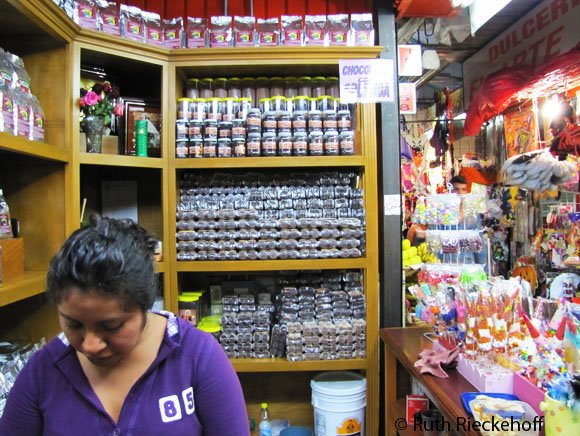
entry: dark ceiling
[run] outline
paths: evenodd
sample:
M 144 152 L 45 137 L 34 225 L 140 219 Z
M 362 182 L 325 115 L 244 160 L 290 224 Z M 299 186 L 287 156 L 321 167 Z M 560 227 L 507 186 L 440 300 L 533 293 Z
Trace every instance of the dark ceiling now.
M 424 27 L 431 28 L 435 19 L 429 19 L 405 18 L 398 21 L 398 29 L 399 43 L 420 43 L 424 47 L 436 50 L 442 63 L 437 70 L 428 70 L 420 77 L 404 77 L 401 81 L 413 81 L 419 89 L 419 103 L 424 106 L 433 104 L 432 96 L 435 88 L 440 89 L 446 86 L 453 91 L 462 85 L 461 69 L 460 65 L 472 55 L 485 46 L 523 16 L 544 0 L 513 0 L 479 29 L 474 36 L 469 36 L 462 42 L 453 41 L 451 46 L 440 44 L 430 44 L 425 36 Z M 448 24 L 459 18 L 448 18 Z M 404 40 L 400 40 L 403 35 Z

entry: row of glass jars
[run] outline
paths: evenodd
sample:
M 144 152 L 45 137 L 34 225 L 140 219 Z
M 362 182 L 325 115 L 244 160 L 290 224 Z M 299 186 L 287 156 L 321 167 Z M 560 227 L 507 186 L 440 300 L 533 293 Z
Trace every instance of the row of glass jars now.
M 277 134 L 273 132 L 254 132 L 248 133 L 247 137 L 211 137 L 176 140 L 176 158 L 248 157 L 273 156 L 327 156 L 354 155 L 354 131 L 339 132 L 335 130 L 330 130 L 324 133 L 320 131 L 308 132 L 281 132 Z
M 219 121 L 215 119 L 195 120 L 185 120 L 181 119 L 176 121 L 176 140 L 197 139 L 205 137 L 218 137 L 223 138 L 244 137 L 249 133 L 313 132 L 320 131 L 324 132 L 333 131 L 344 132 L 352 129 L 351 112 L 347 110 L 337 112 L 331 111 L 311 111 L 280 112 L 268 111 L 263 116 L 258 109 L 251 109 L 245 119 L 240 118 L 229 121 Z
M 302 111 L 332 111 L 336 112 L 345 111 L 351 111 L 351 105 L 341 104 L 339 99 L 328 95 L 324 95 L 317 98 L 311 98 L 304 96 L 299 96 L 289 99 L 282 96 L 261 99 L 258 106 L 253 106 L 251 99 L 245 97 L 239 98 L 219 98 L 215 97 L 207 99 L 199 98 L 194 99 L 186 98 L 177 99 L 177 120 L 197 120 L 214 119 L 220 121 L 232 121 L 237 118 L 245 119 L 250 111 L 254 109 L 259 109 L 261 113 L 265 114 L 272 111 L 276 113 Z
M 251 98 L 255 107 L 262 98 L 269 98 L 273 96 L 283 96 L 287 98 L 293 98 L 297 96 L 303 96 L 316 98 L 325 95 L 339 98 L 339 78 L 334 76 L 329 77 L 319 76 L 312 77 L 308 76 L 301 77 L 249 77 L 239 78 L 235 77 L 229 78 L 192 78 L 188 79 L 186 86 L 186 97 L 191 98 L 239 98 L 243 97 Z

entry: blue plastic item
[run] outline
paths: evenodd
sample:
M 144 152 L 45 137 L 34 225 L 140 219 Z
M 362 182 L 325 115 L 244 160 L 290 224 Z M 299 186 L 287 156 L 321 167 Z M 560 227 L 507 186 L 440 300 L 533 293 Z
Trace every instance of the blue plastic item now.
M 305 427 L 296 426 L 292 426 L 285 429 L 280 433 L 280 436 L 312 436 L 312 432 L 309 428 Z
M 500 393 L 475 392 L 464 392 L 461 396 L 463 406 L 469 416 L 473 417 L 473 413 L 470 406 L 470 402 L 480 395 L 484 395 L 493 398 L 498 398 L 506 400 L 513 400 L 518 401 L 519 399 L 518 397 L 512 394 Z

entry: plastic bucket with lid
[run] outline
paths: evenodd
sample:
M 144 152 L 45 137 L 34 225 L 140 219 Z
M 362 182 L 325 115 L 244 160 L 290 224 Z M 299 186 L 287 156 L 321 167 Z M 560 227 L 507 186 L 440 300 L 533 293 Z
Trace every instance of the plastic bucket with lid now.
M 352 372 L 336 371 L 323 373 L 311 380 L 312 396 L 312 404 L 314 408 L 315 436 L 364 436 L 364 429 L 366 398 L 366 379 L 357 373 Z

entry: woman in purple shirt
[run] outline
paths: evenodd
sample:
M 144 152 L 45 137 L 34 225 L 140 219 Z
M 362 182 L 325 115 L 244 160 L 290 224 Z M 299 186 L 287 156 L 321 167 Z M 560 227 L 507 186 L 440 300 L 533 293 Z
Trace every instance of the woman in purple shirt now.
M 71 435 L 188 435 L 241 436 L 250 435 L 243 394 L 237 375 L 220 346 L 212 336 L 194 328 L 171 314 L 150 312 L 157 289 L 152 253 L 153 240 L 144 229 L 132 222 L 104 218 L 96 220 L 89 226 L 75 231 L 52 260 L 47 279 L 47 297 L 56 304 L 62 333 L 34 355 L 20 373 L 9 396 L 0 424 L 0 436 Z

